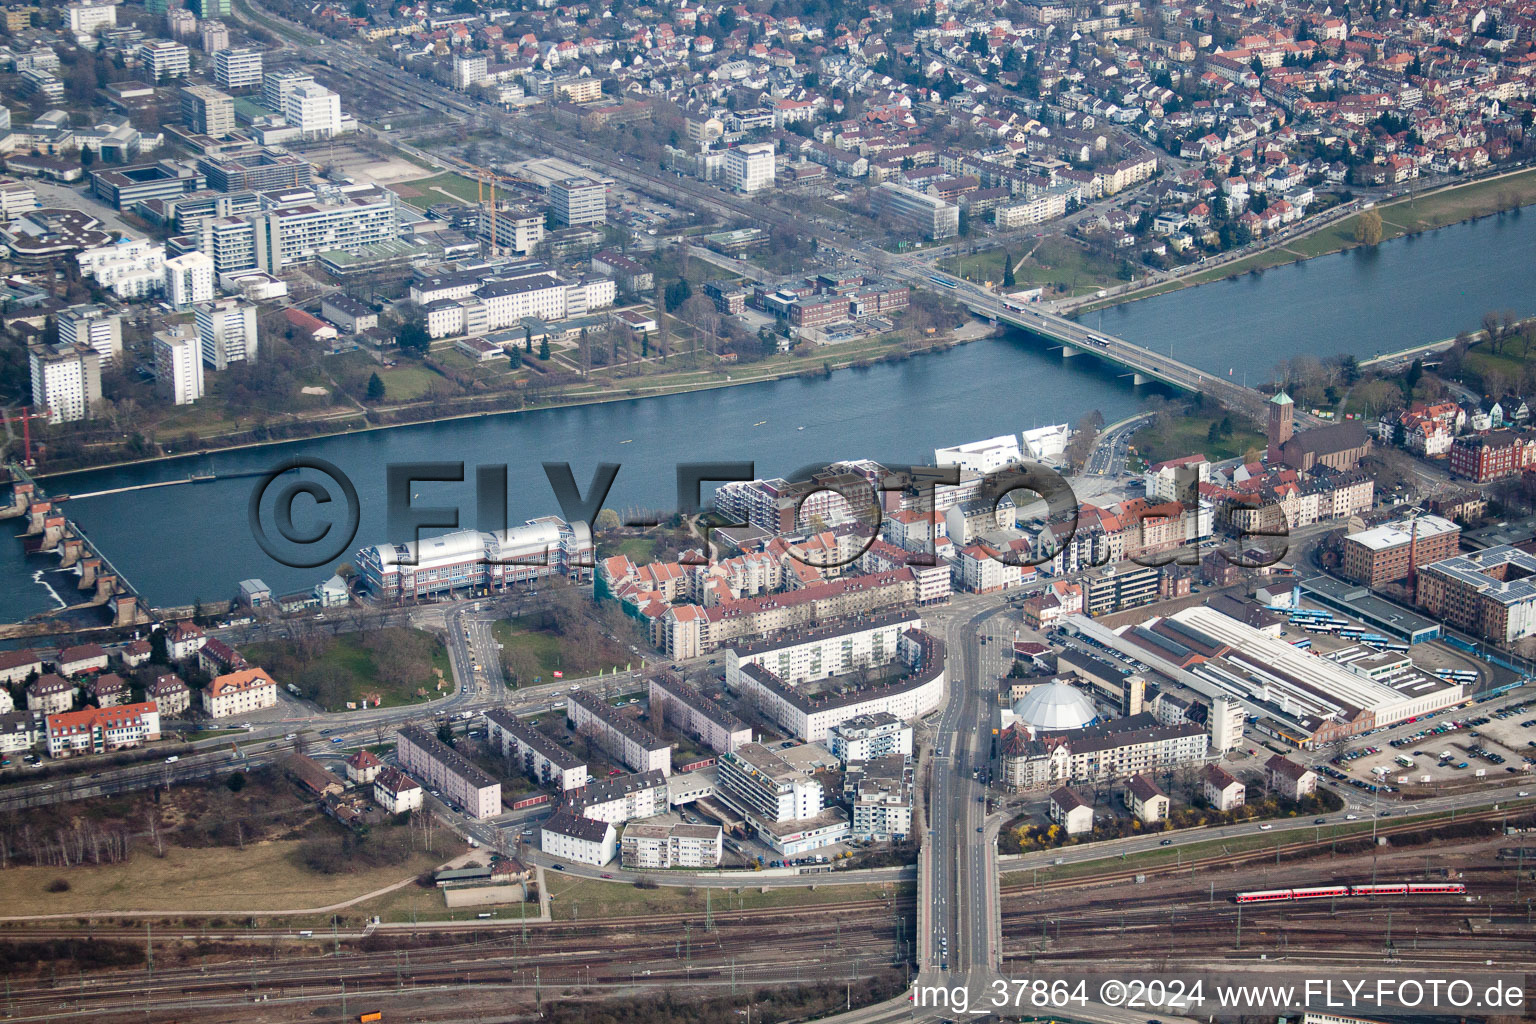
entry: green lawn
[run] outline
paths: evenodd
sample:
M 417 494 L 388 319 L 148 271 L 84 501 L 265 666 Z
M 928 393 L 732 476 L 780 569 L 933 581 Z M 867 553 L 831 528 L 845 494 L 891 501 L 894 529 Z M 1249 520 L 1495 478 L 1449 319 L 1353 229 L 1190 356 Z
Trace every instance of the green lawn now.
M 359 703 L 365 698 L 381 697 L 383 706 L 398 706 L 428 702 L 449 691 L 436 688 L 440 678 L 452 683 L 446 651 L 438 637 L 421 630 L 386 630 L 385 634 L 398 634 L 400 643 L 392 647 L 369 647 L 370 637 L 382 638 L 380 634 L 349 633 L 322 639 L 320 643 L 302 648 L 290 641 L 272 641 L 250 645 L 243 651 L 250 662 L 267 668 L 278 680 L 295 683 L 330 710 L 346 710 L 346 703 Z M 412 667 L 410 671 L 398 671 L 401 664 Z M 380 664 L 388 658 L 388 671 Z
M 403 183 L 420 195 L 406 197 L 406 202 L 422 210 L 434 204 L 455 199 L 470 205 L 478 203 L 481 197 L 481 186 L 479 182 L 454 172 L 447 172 Z
M 1097 254 L 1070 240 L 1054 236 L 1039 240 L 1039 244 L 1022 242 L 1005 252 L 1016 264 L 1015 279 L 1017 288 L 1043 286 L 1050 293 L 1061 296 L 1088 294 L 1099 289 L 1124 283 L 1120 273 L 1125 260 L 1121 257 Z M 972 255 L 952 257 L 940 262 L 941 269 L 971 281 L 1001 283 L 1004 250 L 990 250 Z
M 654 889 L 641 889 L 622 883 L 564 877 L 558 872 L 546 871 L 544 876 L 552 897 L 551 914 L 555 920 L 583 920 L 651 914 L 689 912 L 705 913 L 706 893 L 699 889 L 664 886 Z M 709 896 L 710 909 L 717 913 L 736 910 L 753 910 L 881 898 L 911 899 L 915 891 L 914 883 L 829 885 L 798 887 L 751 888 L 752 873 L 744 872 L 742 890 L 721 891 L 716 889 Z
M 1250 429 L 1240 417 L 1233 417 L 1234 433 L 1217 441 L 1209 440 L 1210 426 L 1214 419 L 1207 417 L 1169 415 L 1157 429 L 1144 427 L 1133 436 L 1133 443 L 1137 450 L 1150 464 L 1202 452 L 1208 459 L 1217 460 L 1243 455 L 1253 448 L 1263 449 L 1265 442 L 1263 436 Z
M 657 542 L 655 538 L 637 537 L 627 537 L 614 543 L 603 545 L 603 557 L 612 557 L 625 554 L 637 565 L 645 564 L 653 560 Z

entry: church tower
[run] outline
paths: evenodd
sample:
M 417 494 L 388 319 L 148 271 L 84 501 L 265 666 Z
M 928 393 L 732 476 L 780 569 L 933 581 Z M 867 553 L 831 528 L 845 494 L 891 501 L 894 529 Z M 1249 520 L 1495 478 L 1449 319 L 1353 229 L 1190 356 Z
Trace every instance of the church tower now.
M 1269 466 L 1274 467 L 1281 463 L 1281 447 L 1292 438 L 1294 404 L 1292 399 L 1282 390 L 1275 395 L 1268 404 L 1267 449 Z

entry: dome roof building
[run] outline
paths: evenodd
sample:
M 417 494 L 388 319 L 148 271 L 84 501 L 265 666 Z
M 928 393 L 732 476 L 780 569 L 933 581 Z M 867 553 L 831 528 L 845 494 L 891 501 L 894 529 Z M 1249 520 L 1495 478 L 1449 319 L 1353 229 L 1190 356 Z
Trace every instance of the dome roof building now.
M 1058 681 L 1033 688 L 1012 705 L 1013 716 L 1035 733 L 1065 731 L 1079 729 L 1095 724 L 1098 720 L 1098 715 L 1091 701 L 1081 691 L 1066 683 Z

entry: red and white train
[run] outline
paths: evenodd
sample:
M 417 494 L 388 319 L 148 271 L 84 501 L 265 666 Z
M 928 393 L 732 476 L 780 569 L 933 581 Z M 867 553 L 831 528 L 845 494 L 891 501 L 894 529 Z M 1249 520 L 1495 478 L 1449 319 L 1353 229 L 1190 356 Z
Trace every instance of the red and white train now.
M 1240 892 L 1235 895 L 1236 903 L 1258 903 L 1343 897 L 1361 897 L 1395 895 L 1405 895 L 1466 894 L 1466 886 L 1460 883 L 1394 883 L 1373 885 L 1331 886 Z

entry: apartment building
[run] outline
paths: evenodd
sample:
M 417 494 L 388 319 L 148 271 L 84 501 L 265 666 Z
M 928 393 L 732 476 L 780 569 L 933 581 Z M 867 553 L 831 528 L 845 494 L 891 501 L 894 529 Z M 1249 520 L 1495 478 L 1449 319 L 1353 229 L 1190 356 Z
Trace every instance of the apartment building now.
M 397 814 L 420 809 L 424 806 L 425 792 L 422 786 L 403 772 L 393 767 L 384 767 L 372 777 L 373 799 L 386 813 Z
M 145 696 L 157 704 L 162 715 L 173 718 L 181 715 L 191 707 L 191 691 L 185 682 L 175 673 L 161 673 L 145 689 Z
M 49 714 L 46 721 L 48 755 L 54 759 L 82 754 L 100 754 L 138 746 L 160 739 L 160 719 L 157 705 L 152 701 L 102 708 L 88 708 L 80 711 Z
M 577 691 L 567 697 L 567 717 L 579 734 L 592 736 L 597 745 L 636 772 L 660 771 L 664 777 L 671 774 L 671 747 L 602 697 L 585 691 Z
M 262 668 L 251 668 L 217 676 L 202 692 L 203 709 L 211 718 L 224 718 L 244 715 L 277 705 L 277 684 Z
M 56 319 L 60 345 L 85 345 L 96 352 L 104 369 L 115 365 L 122 353 L 121 316 L 100 305 L 92 304 L 79 304 L 62 309 Z M 118 245 L 80 254 L 87 259 L 82 265 L 82 273 L 89 277 L 96 272 L 99 259 L 104 261 L 111 258 L 118 250 Z M 146 240 L 139 240 L 126 256 L 134 259 L 136 254 L 153 248 Z
M 616 851 L 616 831 L 611 823 L 583 817 L 562 808 L 541 825 L 541 848 L 546 854 L 559 859 L 601 867 L 612 861 Z
M 180 43 L 163 40 L 141 43 L 136 55 L 138 62 L 150 79 L 155 82 L 187 77 L 190 70 L 190 52 L 186 46 Z
M 289 126 L 296 129 L 306 138 L 329 138 L 341 132 L 342 124 L 339 95 L 314 82 L 294 84 L 285 94 L 281 113 Z
M 720 826 L 697 825 L 683 823 L 649 824 L 641 822 L 627 825 L 620 842 L 621 865 L 627 869 L 710 869 L 719 867 L 723 856 L 723 830 Z
M 397 732 L 397 763 L 432 789 L 439 790 L 451 805 L 461 808 L 473 818 L 484 819 L 502 813 L 501 784 L 454 749 L 441 742 L 424 728 L 408 724 Z
M 213 301 L 215 294 L 215 268 L 213 259 L 196 249 L 165 260 L 163 271 L 163 287 L 166 300 L 173 308 L 183 309 L 194 304 Z
M 1317 774 L 1309 768 L 1290 760 L 1282 755 L 1274 754 L 1265 763 L 1265 780 L 1269 791 L 1285 799 L 1296 800 L 1315 794 L 1317 786 Z
M 50 715 L 69 711 L 73 706 L 78 689 L 74 682 L 54 673 L 46 673 L 41 675 L 26 687 L 26 706 L 28 711 L 39 712 Z
M 872 760 L 892 756 L 899 756 L 906 760 L 912 756 L 912 727 L 888 712 L 880 712 L 875 714 L 855 716 L 830 729 L 829 751 L 845 763 Z
M 567 226 L 576 226 L 606 223 L 606 187 L 599 182 L 590 179 L 573 177 L 552 182 L 548 189 L 552 212 L 556 223 Z
M 844 791 L 851 790 L 851 834 L 854 839 L 867 841 L 898 842 L 910 834 L 912 826 L 914 769 L 899 754 L 850 764 Z
M 542 784 L 556 783 L 562 791 L 580 788 L 588 783 L 588 767 L 583 760 L 551 738 L 517 718 L 515 714 L 503 707 L 486 711 L 487 742 L 520 768 L 522 772 Z
M 314 83 L 314 77 L 306 72 L 291 69 L 265 72 L 262 77 L 262 104 L 268 109 L 280 114 L 284 111 L 288 96 L 300 86 Z
M 707 747 L 718 752 L 725 752 L 751 740 L 751 729 L 723 706 L 707 697 L 673 672 L 664 671 L 650 678 L 648 685 L 649 710 L 652 721 L 665 721 L 674 724 L 682 731 L 694 737 Z
M 200 345 L 196 336 L 187 332 L 182 326 L 177 325 L 153 334 L 154 364 L 158 388 L 161 394 L 173 405 L 192 405 L 204 396 L 204 379 Z
M 96 350 L 84 344 L 61 343 L 54 345 L 37 345 L 29 347 L 29 356 L 33 408 L 47 411 L 51 423 L 73 422 L 90 417 L 94 407 L 101 399 L 101 358 Z
M 1347 535 L 1343 543 L 1342 573 L 1346 578 L 1373 588 L 1396 582 L 1411 583 L 1418 567 L 1452 557 L 1459 551 L 1460 526 L 1437 515 L 1423 515 L 1380 524 L 1372 528 Z
M 775 823 L 814 818 L 823 810 L 825 797 L 821 782 L 804 774 L 762 744 L 750 743 L 720 756 L 717 792 L 742 811 Z
M 725 151 L 724 160 L 725 183 L 733 190 L 748 193 L 773 188 L 775 181 L 775 147 L 769 143 L 752 143 L 733 147 Z
M 235 130 L 234 99 L 226 93 L 205 85 L 198 84 L 182 88 L 180 95 L 180 110 L 182 119 L 192 132 L 217 137 L 221 137 Z
M 215 81 L 222 89 L 237 90 L 255 87 L 263 83 L 263 54 L 260 50 L 249 48 L 220 48 L 213 53 L 213 68 Z
M 235 362 L 256 362 L 259 350 L 256 310 L 255 306 L 234 298 L 226 298 L 210 302 L 199 303 L 195 306 L 197 334 L 203 363 L 217 371 L 222 371 Z
M 1460 629 L 1496 643 L 1510 643 L 1536 633 L 1536 557 L 1510 545 L 1501 545 L 1419 566 L 1415 590 L 1417 602 L 1433 617 Z
M 665 812 L 669 805 L 669 781 L 658 769 L 645 772 L 590 780 L 586 786 L 564 792 L 562 799 L 564 806 L 583 816 L 618 824 L 635 819 L 649 818 Z
M 1246 787 L 1218 764 L 1211 764 L 1206 766 L 1202 774 L 1202 794 L 1207 803 L 1217 811 L 1227 812 L 1245 804 Z
M 230 37 L 228 27 L 223 21 L 211 20 L 197 26 L 197 30 L 201 48 L 205 54 L 213 55 L 216 60 L 219 51 L 228 49 L 230 45 Z M 229 87 L 220 82 L 220 86 Z
M 118 299 L 138 299 L 150 297 L 161 290 L 163 282 L 164 247 L 147 239 L 126 236 L 110 244 L 80 251 L 75 258 L 82 276 L 92 279 L 99 287 L 110 290 Z

